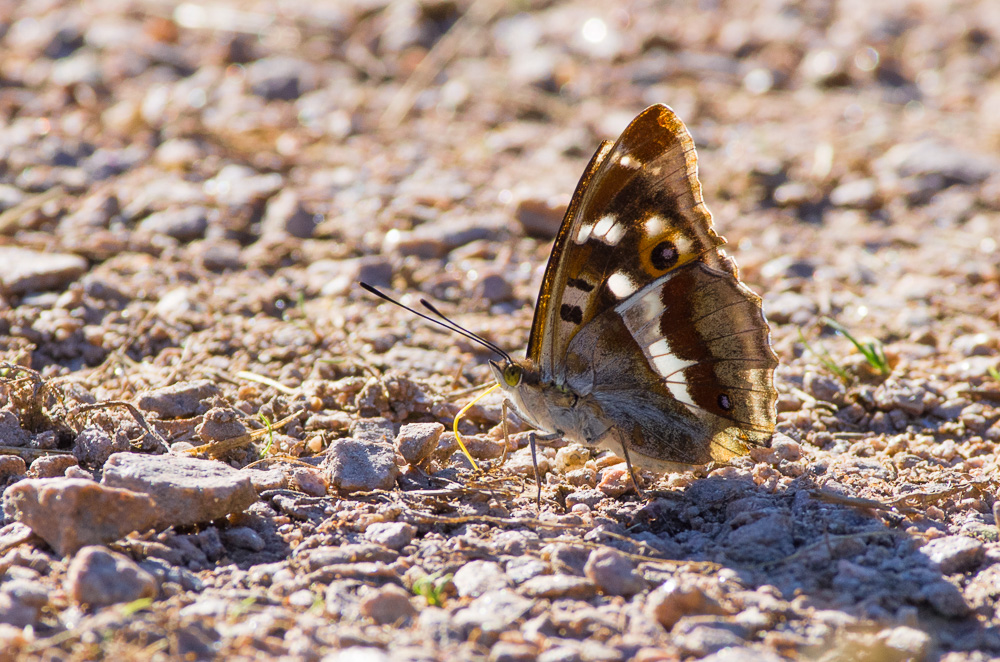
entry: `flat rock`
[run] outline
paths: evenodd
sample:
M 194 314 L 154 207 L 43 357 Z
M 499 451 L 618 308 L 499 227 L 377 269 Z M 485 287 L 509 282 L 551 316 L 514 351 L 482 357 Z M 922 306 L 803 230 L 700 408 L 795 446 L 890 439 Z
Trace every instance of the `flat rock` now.
M 348 493 L 357 491 L 388 490 L 395 485 L 399 470 L 395 460 L 395 452 L 390 443 L 369 442 L 353 438 L 344 438 L 332 442 L 327 452 L 327 457 L 324 464 L 330 483 L 338 489 Z
M 430 423 L 411 423 L 403 425 L 395 440 L 395 446 L 406 462 L 411 465 L 417 465 L 431 455 L 436 448 L 445 429 L 443 424 L 436 422 Z
M 459 595 L 463 597 L 478 597 L 490 591 L 505 589 L 510 587 L 511 582 L 499 564 L 491 561 L 476 560 L 465 564 L 454 573 L 453 582 Z
M 645 590 L 647 583 L 637 571 L 632 561 L 620 552 L 611 548 L 604 547 L 594 550 L 590 554 L 584 570 L 585 575 L 599 587 L 604 594 L 613 595 L 630 596 Z
M 561 599 L 588 599 L 594 597 L 597 593 L 597 587 L 591 580 L 575 576 L 559 574 L 560 575 L 544 575 L 535 577 L 524 582 L 519 589 L 524 595 L 534 598 Z
M 972 569 L 980 564 L 985 554 L 983 542 L 977 539 L 959 535 L 955 535 L 935 539 L 922 546 L 919 551 L 928 558 L 931 564 L 943 574 L 951 574 Z
M 527 613 L 534 606 L 535 601 L 521 596 L 507 588 L 488 592 L 472 601 L 467 607 L 456 612 L 453 619 L 455 625 L 467 631 L 471 631 L 478 628 L 481 632 L 495 633 L 500 632 L 510 627 Z
M 67 595 L 76 602 L 94 607 L 101 607 L 155 596 L 157 592 L 157 582 L 153 575 L 140 567 L 128 557 L 101 546 L 88 546 L 80 550 L 74 557 L 68 567 L 64 587 Z
M 150 495 L 158 506 L 157 528 L 187 525 L 206 522 L 245 510 L 258 499 L 249 475 L 220 462 L 168 455 L 146 455 L 131 453 L 117 453 L 110 457 L 104 467 L 102 483 L 108 486 L 123 488 Z
M 154 527 L 160 515 L 156 502 L 149 495 L 101 484 L 83 478 L 45 478 L 23 480 L 7 489 L 3 498 L 4 513 L 10 519 L 15 519 L 27 525 L 60 555 L 68 555 L 87 545 L 107 543 L 117 540 L 134 531 L 144 531 Z
M 60 253 L 47 253 L 12 247 L 0 247 L 0 264 L 4 264 L 0 277 L 0 290 L 8 294 L 18 295 L 38 291 L 60 289 L 75 280 L 87 270 L 88 264 L 87 260 L 77 255 Z
M 221 394 L 219 386 L 208 380 L 196 380 L 187 382 L 181 382 L 165 387 L 151 390 L 141 393 L 135 401 L 140 410 L 157 412 L 162 419 L 187 418 L 206 412 L 209 408 L 202 404 L 203 400 Z

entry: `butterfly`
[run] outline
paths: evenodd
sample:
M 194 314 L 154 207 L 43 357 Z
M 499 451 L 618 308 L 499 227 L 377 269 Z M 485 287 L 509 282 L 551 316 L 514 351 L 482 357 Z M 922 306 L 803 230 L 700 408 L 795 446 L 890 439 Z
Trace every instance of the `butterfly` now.
M 637 490 L 633 464 L 656 470 L 676 470 L 679 465 L 698 465 L 746 454 L 752 446 L 768 446 L 775 427 L 777 394 L 772 379 L 777 363 L 760 297 L 740 281 L 737 266 L 721 249 L 726 240 L 715 232 L 711 216 L 702 198 L 694 143 L 685 125 L 668 106 L 652 105 L 637 116 L 614 143 L 605 140 L 594 155 L 577 186 L 555 240 L 539 292 L 525 358 L 489 362 L 495 378 L 518 415 L 542 434 L 539 439 L 561 438 L 622 452 Z
M 640 491 L 633 465 L 665 472 L 745 455 L 751 447 L 768 447 L 775 426 L 777 393 L 772 382 L 777 363 L 760 297 L 740 281 L 736 263 L 721 248 L 727 241 L 715 232 L 710 212 L 703 202 L 694 143 L 685 125 L 668 106 L 657 104 L 641 112 L 614 143 L 603 141 L 581 177 L 556 237 L 539 292 L 525 359 L 515 358 L 490 341 L 450 321 L 431 304 L 420 301 L 440 319 L 431 318 L 362 283 L 366 290 L 488 347 L 503 359 L 488 363 L 501 389 L 519 416 L 537 430 L 528 437 L 535 460 L 536 442 L 561 438 L 622 453 L 635 488 Z

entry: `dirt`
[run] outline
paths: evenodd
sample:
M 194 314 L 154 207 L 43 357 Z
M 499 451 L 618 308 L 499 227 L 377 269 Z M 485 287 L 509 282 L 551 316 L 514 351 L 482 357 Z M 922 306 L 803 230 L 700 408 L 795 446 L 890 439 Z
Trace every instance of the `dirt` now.
M 0 479 L 96 480 L 113 452 L 195 454 L 252 474 L 259 501 L 214 522 L 147 530 L 63 556 L 7 513 L 0 534 L 0 649 L 6 659 L 601 660 L 985 660 L 1000 656 L 1000 553 L 996 511 L 1000 424 L 1000 11 L 994 2 L 654 3 L 448 1 L 0 3 L 0 357 L 3 373 Z M 472 407 L 459 426 L 484 473 L 474 473 L 449 430 L 458 411 L 491 378 L 488 350 L 375 299 L 356 285 L 363 279 L 414 305 L 425 296 L 456 322 L 513 352 L 522 352 L 552 237 L 578 177 L 600 140 L 614 138 L 641 109 L 661 101 L 685 119 L 698 147 L 704 196 L 746 282 L 763 296 L 777 356 L 778 430 L 771 445 L 733 463 L 674 474 L 641 473 L 648 495 L 635 494 L 617 457 L 562 443 L 542 449 L 543 497 L 539 512 L 524 425 L 512 418 L 507 448 L 495 395 Z

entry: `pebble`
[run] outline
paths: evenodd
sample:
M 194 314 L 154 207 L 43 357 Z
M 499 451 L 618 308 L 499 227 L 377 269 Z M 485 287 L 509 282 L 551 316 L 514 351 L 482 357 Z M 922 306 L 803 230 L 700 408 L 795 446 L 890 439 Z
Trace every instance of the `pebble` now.
M 877 208 L 879 204 L 878 190 L 876 180 L 869 178 L 864 178 L 839 184 L 830 194 L 830 203 L 836 206 L 871 210 Z
M 400 586 L 393 584 L 387 584 L 364 597 L 360 602 L 360 609 L 362 614 L 380 625 L 395 624 L 403 624 L 417 614 L 416 610 L 413 606 L 410 594 Z
M 602 547 L 591 552 L 584 569 L 585 576 L 593 582 L 604 594 L 611 595 L 630 596 L 645 590 L 647 586 L 645 579 L 637 572 L 633 562 L 620 552 L 612 548 Z
M 632 481 L 626 466 L 623 463 L 620 465 L 613 466 L 602 471 L 600 475 L 600 480 L 597 485 L 597 489 L 606 496 L 614 498 L 621 497 L 633 488 Z
M 767 650 L 739 645 L 727 647 L 702 658 L 702 662 L 783 662 L 786 658 Z
M 9 572 L 0 590 L 0 622 L 17 627 L 23 628 L 38 623 L 42 610 L 49 604 L 49 590 L 41 583 L 32 579 L 20 578 L 11 578 Z
M 932 642 L 930 636 L 924 631 L 909 626 L 899 626 L 888 628 L 878 633 L 877 638 L 887 647 L 902 654 L 906 659 L 921 660 L 925 659 L 929 648 Z
M 350 646 L 330 653 L 321 658 L 321 662 L 393 662 L 393 658 L 380 648 L 364 646 Z
M 292 472 L 289 482 L 292 489 L 296 489 L 309 496 L 318 497 L 326 496 L 329 487 L 326 478 L 322 472 L 315 469 L 303 467 L 296 467 Z
M 28 468 L 27 475 L 30 478 L 50 478 L 63 476 L 70 467 L 77 466 L 78 462 L 75 457 L 67 455 L 52 455 L 40 457 L 34 460 Z
M 417 532 L 417 528 L 411 524 L 403 522 L 377 522 L 369 525 L 365 531 L 365 539 L 371 542 L 395 550 L 400 550 L 412 541 Z
M 511 583 L 506 574 L 499 564 L 491 561 L 476 560 L 467 563 L 455 572 L 452 580 L 460 597 L 478 597 L 488 592 L 509 588 Z
M 67 556 L 88 545 L 115 541 L 134 531 L 143 531 L 151 529 L 160 516 L 160 511 L 155 501 L 147 495 L 124 489 L 118 489 L 80 478 L 24 479 L 6 490 L 3 495 L 4 513 L 8 519 L 15 519 L 27 525 L 61 556 Z
M 973 570 L 983 561 L 985 553 L 983 542 L 977 539 L 959 535 L 954 535 L 935 539 L 919 548 L 919 552 L 928 558 L 933 567 L 945 575 Z
M 87 270 L 88 264 L 86 259 L 76 255 L 51 252 L 40 252 L 9 246 L 0 246 L 0 264 L 4 265 L 0 273 L 0 287 L 5 293 L 17 295 L 47 290 L 60 290 L 78 278 Z
M 19 418 L 14 412 L 7 410 L 2 410 L 0 413 L 0 437 L 5 445 L 18 447 L 22 447 L 27 445 L 31 439 L 31 435 L 26 430 L 21 427 Z M 16 456 L 1 456 L 4 457 L 18 457 Z
M 402 425 L 394 443 L 396 449 L 407 463 L 411 465 L 418 465 L 429 457 L 434 451 L 445 429 L 444 425 L 437 422 L 431 423 L 410 423 Z
M 527 614 L 535 604 L 535 601 L 521 596 L 509 589 L 501 589 L 487 592 L 476 598 L 467 606 L 454 613 L 453 618 L 454 625 L 467 633 L 477 629 L 485 633 L 499 633 L 509 628 Z
M 520 585 L 519 591 L 528 597 L 552 599 L 589 599 L 597 595 L 597 586 L 590 579 L 568 575 L 561 574 L 557 575 L 541 575 L 528 580 Z
M 138 231 L 152 235 L 161 235 L 173 238 L 181 242 L 187 242 L 203 237 L 208 227 L 209 221 L 209 213 L 207 208 L 195 205 L 174 209 L 169 209 L 152 213 L 141 221 L 138 226 Z
M 201 439 L 204 444 L 236 438 L 247 434 L 248 430 L 236 412 L 229 407 L 213 407 L 203 414 L 202 422 L 195 427 L 195 432 Z
M 82 429 L 75 439 L 73 446 L 74 456 L 80 465 L 95 469 L 102 467 L 111 455 L 118 452 L 128 452 L 131 448 L 127 435 L 117 433 L 113 436 L 101 427 L 95 426 L 87 426 Z
M 246 66 L 246 79 L 253 94 L 268 100 L 294 100 L 298 98 L 312 87 L 309 74 L 314 67 L 308 62 L 294 58 L 279 55 L 259 59 Z
M 157 528 L 175 527 L 207 522 L 244 510 L 257 500 L 257 494 L 246 472 L 239 471 L 221 462 L 188 457 L 143 455 L 132 453 L 119 453 L 111 456 L 104 466 L 102 484 L 112 487 L 118 487 L 149 495 L 158 506 Z
M 392 563 L 399 557 L 399 553 L 376 544 L 365 543 L 363 544 L 348 544 L 337 546 L 323 546 L 304 551 L 302 555 L 297 557 L 298 562 L 305 568 L 307 572 L 312 572 L 328 566 L 356 563 Z
M 265 237 L 272 237 L 285 235 L 303 239 L 307 239 L 313 236 L 316 226 L 316 216 L 305 209 L 297 192 L 292 189 L 285 189 L 268 202 L 264 217 L 261 223 L 261 235 Z
M 764 307 L 767 318 L 782 325 L 787 323 L 799 326 L 805 326 L 813 320 L 817 313 L 818 307 L 814 301 L 806 296 L 795 292 L 787 291 L 769 297 L 764 302 Z
M 224 542 L 227 545 L 256 552 L 266 548 L 266 543 L 262 537 L 252 528 L 245 526 L 234 526 L 222 530 L 221 535 Z
M 773 513 L 732 530 L 726 537 L 725 546 L 727 556 L 734 560 L 749 563 L 761 563 L 780 560 L 792 554 L 795 548 L 792 535 L 793 525 L 790 517 L 785 514 Z
M 530 556 L 516 556 L 508 561 L 505 566 L 506 576 L 515 584 L 521 584 L 532 578 L 544 574 L 548 569 L 548 564 L 540 560 Z
M 342 260 L 318 260 L 309 265 L 307 272 L 310 287 L 318 291 L 324 296 L 343 296 L 358 288 L 358 283 L 364 282 L 377 287 L 386 288 L 390 287 L 395 268 L 393 262 L 384 256 L 374 255 Z
M 156 579 L 127 557 L 100 546 L 89 546 L 81 549 L 75 554 L 68 567 L 64 587 L 70 598 L 79 604 L 97 608 L 125 602 L 131 602 L 138 599 L 155 597 L 158 589 Z
M 221 391 L 217 385 L 208 380 L 196 380 L 187 382 L 179 382 L 172 385 L 143 392 L 136 399 L 136 404 L 140 410 L 157 413 L 161 419 L 189 418 L 207 411 L 209 407 L 202 404 L 203 400 L 216 397 L 221 395 Z
M 804 388 L 807 392 L 818 400 L 835 403 L 840 403 L 844 401 L 845 391 L 843 383 L 839 380 L 829 375 L 812 371 L 807 371 L 803 378 L 803 384 Z
M 331 484 L 336 488 L 347 493 L 360 491 L 389 490 L 395 486 L 399 470 L 395 460 L 395 451 L 389 443 L 375 443 L 353 438 L 344 438 L 332 441 L 323 464 Z
M 726 627 L 705 624 L 684 620 L 672 630 L 672 642 L 688 654 L 697 657 L 703 657 L 727 648 L 739 646 L 745 643 L 744 639 Z M 693 623 L 689 628 L 684 626 L 689 622 Z
M 721 612 L 717 603 L 710 599 L 700 588 L 693 586 L 682 587 L 676 580 L 668 580 L 649 594 L 646 598 L 644 609 L 647 615 L 659 622 L 667 630 L 671 630 L 683 617 L 701 614 L 716 614 Z

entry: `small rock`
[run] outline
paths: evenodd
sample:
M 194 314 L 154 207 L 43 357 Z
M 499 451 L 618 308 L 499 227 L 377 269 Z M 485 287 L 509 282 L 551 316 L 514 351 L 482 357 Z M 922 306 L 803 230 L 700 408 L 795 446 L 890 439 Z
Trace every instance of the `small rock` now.
M 306 210 L 302 204 L 298 193 L 292 189 L 285 189 L 268 202 L 264 217 L 261 223 L 261 235 L 270 237 L 284 235 L 305 239 L 312 238 L 317 224 L 315 215 Z
M 835 403 L 843 402 L 845 393 L 844 385 L 838 380 L 831 376 L 824 374 L 811 371 L 804 372 L 803 383 L 804 388 L 807 392 L 818 400 Z
M 631 596 L 644 590 L 647 586 L 645 579 L 637 572 L 633 563 L 626 557 L 615 549 L 607 547 L 603 547 L 592 551 L 584 569 L 585 576 L 592 581 L 606 594 L 610 595 Z
M 24 628 L 37 623 L 41 615 L 41 611 L 49 602 L 49 590 L 39 582 L 27 579 L 12 579 L 7 576 L 0 590 L 0 622 L 20 628 Z
M 325 567 L 348 564 L 372 563 L 376 562 L 386 564 L 396 561 L 399 557 L 398 553 L 375 544 L 363 543 L 365 544 L 348 544 L 336 546 L 323 546 L 307 550 L 297 558 L 307 572 L 313 572 Z
M 156 412 L 163 419 L 188 418 L 206 412 L 209 408 L 201 404 L 203 400 L 221 395 L 219 387 L 209 380 L 197 380 L 188 382 L 180 382 L 169 386 L 151 390 L 140 394 L 136 400 L 137 407 L 143 411 Z
M 242 436 L 248 432 L 246 427 L 235 412 L 231 408 L 213 407 L 204 414 L 202 422 L 196 426 L 195 431 L 204 443 L 209 443 L 226 440 Z
M 701 662 L 783 662 L 784 658 L 770 651 L 744 646 L 730 646 L 722 649 L 712 654 L 702 658 Z
M 497 273 L 483 275 L 476 283 L 473 294 L 477 299 L 481 299 L 491 303 L 497 303 L 510 300 L 514 294 L 514 288 L 504 275 Z
M 684 628 L 682 623 L 674 628 L 672 639 L 675 644 L 690 655 L 697 657 L 703 657 L 730 647 L 739 646 L 745 643 L 744 639 L 736 634 L 729 628 L 704 624 L 695 624 L 690 629 Z M 687 631 L 677 632 L 678 628 Z
M 568 575 L 560 574 L 558 575 L 544 575 L 532 578 L 520 585 L 519 590 L 525 595 L 532 598 L 561 599 L 579 599 L 583 600 L 593 598 L 597 593 L 597 587 L 590 579 Z
M 583 489 L 571 493 L 566 496 L 566 506 L 570 509 L 579 504 L 583 504 L 591 508 L 595 507 L 605 498 L 605 494 L 601 491 L 597 489 Z
M 66 455 L 51 455 L 40 457 L 34 460 L 28 468 L 27 475 L 30 478 L 51 478 L 63 476 L 68 468 L 73 466 L 77 466 L 78 462 L 75 457 Z
M 617 498 L 625 494 L 633 487 L 629 473 L 624 464 L 610 467 L 601 472 L 601 476 L 600 481 L 597 486 L 598 490 L 608 497 Z
M 417 613 L 410 600 L 410 595 L 406 590 L 395 584 L 389 584 L 374 591 L 360 601 L 360 608 L 362 615 L 370 618 L 378 624 L 383 625 L 404 623 L 413 617 Z
M 267 100 L 295 100 L 313 87 L 310 74 L 313 69 L 312 65 L 305 61 L 285 56 L 264 57 L 251 63 L 246 68 L 246 79 L 253 93 Z
M 919 551 L 929 559 L 931 564 L 942 573 L 946 575 L 975 569 L 983 560 L 985 554 L 983 542 L 974 538 L 958 535 L 954 535 L 935 539 L 922 546 Z
M 139 223 L 138 231 L 152 235 L 164 235 L 175 239 L 181 242 L 191 241 L 203 237 L 208 226 L 208 208 L 192 205 L 177 209 L 170 209 L 150 214 Z
M 523 617 L 535 605 L 535 601 L 521 596 L 507 588 L 488 592 L 475 599 L 466 607 L 454 613 L 452 620 L 454 625 L 468 633 L 477 629 L 485 633 L 497 634 L 507 629 Z
M 778 323 L 789 323 L 800 326 L 808 324 L 816 316 L 818 308 L 815 302 L 807 296 L 791 291 L 786 291 L 770 297 L 764 304 L 765 311 L 768 319 Z
M 227 528 L 222 530 L 221 536 L 225 544 L 235 547 L 252 551 L 260 551 L 266 548 L 266 543 L 260 535 L 252 528 L 245 526 L 237 526 Z
M 902 653 L 907 659 L 924 660 L 931 642 L 931 637 L 923 631 L 915 628 L 904 626 L 890 627 L 878 633 L 877 638 L 889 648 Z
M 877 183 L 874 179 L 866 178 L 839 184 L 830 194 L 829 199 L 833 206 L 866 209 L 875 209 L 879 203 Z
M 10 519 L 15 519 L 27 525 L 59 554 L 66 556 L 87 545 L 116 541 L 132 531 L 144 531 L 152 528 L 160 514 L 156 504 L 148 495 L 101 485 L 90 480 L 77 478 L 24 479 L 6 490 L 3 496 L 4 513 Z
M 393 659 L 383 650 L 375 647 L 363 646 L 352 646 L 339 650 L 335 651 L 322 658 L 322 662 L 393 662 Z
M 920 597 L 924 598 L 939 614 L 948 618 L 961 618 L 966 616 L 971 609 L 964 599 L 962 593 L 953 585 L 946 580 L 942 579 L 924 586 L 920 591 Z
M 157 583 L 155 578 L 127 557 L 100 546 L 89 546 L 81 549 L 70 562 L 65 581 L 65 592 L 77 603 L 95 608 L 146 598 L 155 597 L 157 593 Z
M 73 446 L 73 452 L 76 459 L 81 465 L 95 469 L 101 468 L 111 455 L 118 452 L 126 452 L 130 450 L 131 446 L 126 434 L 116 434 L 112 437 L 108 432 L 98 426 L 87 426 L 82 429 L 75 439 Z
M 771 441 L 771 449 L 778 460 L 794 462 L 801 458 L 801 445 L 789 436 L 779 432 L 774 434 Z
M 418 465 L 430 456 L 436 448 L 439 440 L 445 429 L 441 423 L 411 423 L 403 425 L 394 442 L 397 450 L 407 463 L 411 465 Z
M 792 536 L 793 524 L 787 515 L 778 513 L 766 515 L 755 521 L 743 525 L 730 532 L 726 539 L 726 552 L 729 557 L 740 562 L 759 563 L 779 560 L 794 553 L 794 541 Z
M 508 561 L 506 565 L 506 576 L 515 584 L 522 584 L 530 579 L 544 574 L 548 569 L 548 564 L 530 556 L 515 556 Z
M 719 605 L 712 600 L 700 589 L 694 586 L 682 587 L 674 580 L 669 580 L 648 595 L 645 604 L 645 610 L 647 614 L 661 624 L 666 630 L 670 630 L 685 616 L 722 613 Z
M 453 582 L 460 597 L 478 597 L 488 592 L 509 588 L 511 583 L 499 564 L 491 561 L 476 560 L 465 564 L 454 574 Z
M 567 207 L 565 203 L 555 198 L 544 200 L 538 198 L 526 197 L 517 202 L 515 212 L 515 218 L 520 223 L 525 234 L 530 237 L 542 239 L 551 239 L 555 237 L 560 226 Z
M 3 245 L 0 249 L 0 264 L 4 265 L 0 273 L 0 289 L 7 294 L 17 295 L 40 291 L 61 289 L 82 275 L 88 268 L 87 260 L 77 255 L 47 252 L 40 252 Z
M 388 490 L 395 486 L 399 470 L 395 460 L 395 450 L 387 443 L 370 443 L 359 439 L 344 438 L 333 441 L 328 449 L 324 464 L 330 483 L 338 489 L 348 493 L 360 491 Z
M 31 439 L 31 435 L 20 426 L 20 421 L 17 415 L 10 411 L 4 410 L 0 412 L 0 439 L 4 445 L 20 447 L 26 446 Z M 6 457 L 18 457 L 16 456 L 3 456 Z
M 326 495 L 329 486 L 323 473 L 315 469 L 303 467 L 296 467 L 292 472 L 291 478 L 289 484 L 292 489 L 296 489 L 310 496 L 321 497 Z
M 386 287 L 390 285 L 395 268 L 391 260 L 381 255 L 374 255 L 342 260 L 318 260 L 310 264 L 307 270 L 308 284 L 324 296 L 342 296 L 357 288 L 360 281 L 378 287 Z
M 239 471 L 221 462 L 194 458 L 163 455 L 156 456 L 131 453 L 119 453 L 110 457 L 104 468 L 102 484 L 151 495 L 158 507 L 157 529 L 208 522 L 233 513 L 241 512 L 258 500 L 248 473 Z
M 416 526 L 403 522 L 380 522 L 369 525 L 365 531 L 365 538 L 371 542 L 396 550 L 403 548 L 410 543 L 417 532 Z

